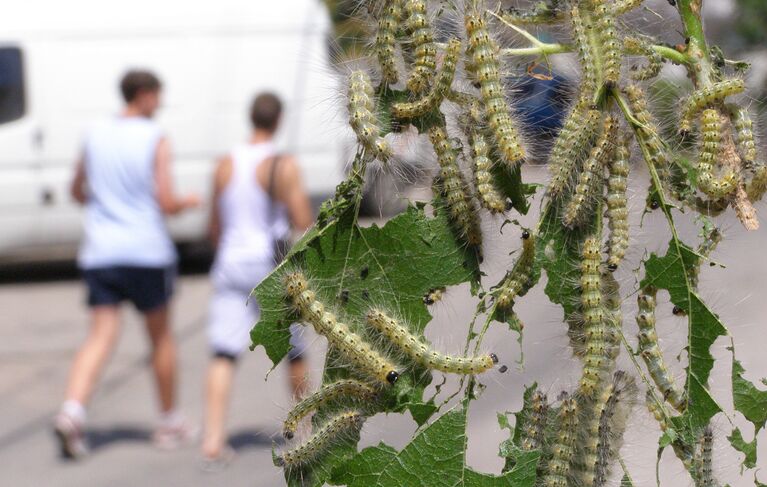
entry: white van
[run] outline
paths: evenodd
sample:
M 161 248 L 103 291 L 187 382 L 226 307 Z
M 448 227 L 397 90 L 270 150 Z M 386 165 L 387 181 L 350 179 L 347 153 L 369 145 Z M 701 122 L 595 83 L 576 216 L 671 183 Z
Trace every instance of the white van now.
M 247 108 L 255 92 L 271 89 L 282 97 L 287 107 L 278 144 L 299 157 L 312 198 L 327 197 L 343 176 L 343 149 L 348 146 L 337 96 L 339 82 L 328 64 L 326 42 L 330 25 L 323 3 L 318 0 L 290 0 L 279 2 L 256 0 L 218 0 L 214 2 L 138 0 L 111 2 L 100 0 L 27 0 L 6 5 L 0 18 L 0 261 L 74 257 L 81 230 L 81 210 L 69 197 L 69 184 L 84 132 L 93 121 L 119 112 L 121 105 L 118 87 L 119 78 L 129 67 L 147 68 L 157 73 L 164 85 L 164 101 L 157 118 L 168 134 L 174 150 L 176 185 L 180 193 L 195 191 L 207 201 L 215 159 L 248 135 Z M 179 243 L 203 241 L 208 208 L 201 209 L 170 220 L 172 236 Z

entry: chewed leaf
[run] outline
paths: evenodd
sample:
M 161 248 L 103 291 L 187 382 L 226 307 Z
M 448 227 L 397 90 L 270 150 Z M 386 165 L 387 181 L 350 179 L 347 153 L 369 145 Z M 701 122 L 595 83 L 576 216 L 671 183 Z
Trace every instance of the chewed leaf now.
M 729 335 L 727 330 L 716 315 L 710 310 L 697 294 L 690 282 L 690 270 L 698 265 L 699 256 L 689 247 L 676 239 L 672 239 L 665 256 L 651 255 L 645 263 L 645 276 L 640 285 L 644 287 L 649 286 L 667 290 L 670 294 L 671 302 L 686 312 L 688 317 L 688 365 L 686 369 L 686 391 L 688 399 L 687 408 L 683 414 L 672 419 L 680 434 L 684 436 L 686 441 L 693 441 L 690 435 L 700 432 L 714 415 L 722 410 L 710 395 L 707 384 L 714 361 L 710 349 L 717 337 Z
M 520 459 L 514 469 L 501 476 L 479 473 L 465 465 L 466 431 L 466 410 L 457 409 L 446 413 L 416 436 L 403 450 L 398 452 L 386 444 L 366 448 L 350 461 L 335 470 L 331 479 L 332 485 L 346 485 L 350 487 L 511 487 L 532 487 L 535 483 L 538 452 L 530 452 Z
M 757 459 L 757 442 L 756 437 L 750 442 L 745 441 L 740 430 L 736 428 L 731 435 L 727 437 L 734 449 L 744 454 L 745 457 L 741 465 L 746 468 L 755 468 Z
M 759 390 L 749 381 L 742 376 L 745 371 L 740 362 L 735 359 L 733 354 L 732 374 L 733 400 L 735 409 L 743 414 L 746 419 L 755 425 L 755 435 L 764 427 L 767 420 L 767 391 Z

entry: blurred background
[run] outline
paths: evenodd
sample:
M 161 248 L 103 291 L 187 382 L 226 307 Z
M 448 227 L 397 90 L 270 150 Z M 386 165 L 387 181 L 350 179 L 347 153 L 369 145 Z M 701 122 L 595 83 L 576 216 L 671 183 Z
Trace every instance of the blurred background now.
M 127 68 L 147 68 L 157 73 L 164 83 L 164 104 L 157 118 L 173 145 L 176 185 L 181 193 L 195 191 L 207 201 L 215 159 L 247 136 L 247 106 L 256 91 L 273 90 L 285 100 L 286 114 L 277 144 L 297 156 L 314 205 L 331 195 L 354 151 L 354 142 L 346 128 L 342 78 L 370 38 L 369 26 L 349 18 L 358 0 L 292 0 L 284 2 L 225 0 L 196 2 L 135 0 L 121 4 L 92 0 L 7 2 L 0 19 L 0 328 L 0 456 L 0 484 L 19 486 L 74 486 L 195 485 L 262 486 L 281 485 L 281 472 L 272 466 L 271 447 L 280 444 L 279 425 L 290 403 L 283 366 L 272 371 L 262 349 L 245 356 L 238 376 L 232 408 L 230 443 L 239 454 L 227 469 L 213 474 L 200 472 L 197 448 L 159 454 L 150 446 L 155 407 L 144 336 L 136 313 L 125 308 L 123 337 L 91 405 L 88 435 L 94 454 L 76 465 L 59 459 L 50 430 L 50 420 L 59 405 L 70 361 L 87 328 L 85 293 L 73 263 L 81 232 L 82 211 L 69 197 L 69 187 L 84 132 L 93 121 L 120 110 L 117 82 Z M 174 324 L 180 347 L 182 407 L 193 421 L 201 418 L 202 378 L 208 356 L 204 331 L 210 287 L 207 275 L 210 253 L 204 238 L 209 206 L 205 205 L 169 222 L 182 256 L 179 292 L 174 305 Z M 730 268 L 702 284 L 733 330 L 750 380 L 767 375 L 767 367 L 758 349 L 767 312 L 763 250 L 767 237 L 763 229 L 747 236 L 729 216 L 724 226 L 734 237 L 720 256 Z M 497 446 L 504 438 L 495 421 L 495 410 L 519 407 L 521 386 L 535 379 L 544 384 L 568 383 L 560 374 L 569 359 L 562 329 L 528 326 L 524 347 L 538 352 L 526 357 L 526 369 L 493 380 L 471 416 L 469 464 L 484 471 L 500 471 Z M 767 85 L 767 3 L 763 0 L 706 0 L 704 9 L 709 36 L 731 58 L 752 62 L 748 80 L 750 104 L 761 121 Z M 517 92 L 529 131 L 544 139 L 556 132 L 562 113 L 550 110 L 551 98 L 564 99 L 576 73 L 565 62 L 552 80 L 519 83 Z M 378 174 L 371 181 L 366 211 L 376 222 L 401 208 L 400 194 L 428 198 L 428 181 L 393 180 Z M 458 347 L 473 303 L 465 289 L 457 288 L 435 312 L 442 342 Z M 629 465 L 648 473 L 636 485 L 652 485 L 657 434 L 651 422 L 640 420 L 631 439 Z M 375 418 L 364 428 L 366 445 L 383 439 L 397 447 L 403 446 L 415 428 L 409 417 Z M 666 0 L 656 0 L 636 16 L 648 32 L 664 38 L 677 31 L 675 12 Z M 665 115 L 673 111 L 674 94 L 686 88 L 684 74 L 676 67 L 665 69 L 653 100 Z M 561 316 L 538 292 L 527 298 L 520 314 L 527 324 L 553 324 Z M 650 250 L 662 250 L 662 222 L 649 217 L 637 240 L 650 242 Z M 737 476 L 737 455 L 721 444 L 721 456 L 734 485 L 753 485 L 753 478 Z M 310 334 L 313 383 L 319 382 L 324 343 Z M 493 327 L 494 347 L 519 355 L 514 336 Z M 517 235 L 505 235 L 487 269 L 505 269 L 510 259 L 501 249 Z M 679 478 L 681 468 L 665 455 L 662 473 L 665 478 Z M 525 178 L 542 182 L 545 172 L 531 164 Z M 717 342 L 716 356 L 727 357 L 726 344 Z M 726 381 L 728 370 L 716 368 L 714 378 Z M 409 164 L 423 165 L 416 149 Z M 634 183 L 637 193 L 644 189 L 642 180 Z

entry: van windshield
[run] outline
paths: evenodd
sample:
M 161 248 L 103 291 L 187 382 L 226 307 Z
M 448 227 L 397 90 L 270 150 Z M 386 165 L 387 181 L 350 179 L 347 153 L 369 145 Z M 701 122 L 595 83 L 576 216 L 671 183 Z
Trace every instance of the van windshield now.
M 0 47 L 0 124 L 10 122 L 19 119 L 24 115 L 25 107 L 25 98 L 22 59 L 22 54 L 20 48 L 10 47 Z

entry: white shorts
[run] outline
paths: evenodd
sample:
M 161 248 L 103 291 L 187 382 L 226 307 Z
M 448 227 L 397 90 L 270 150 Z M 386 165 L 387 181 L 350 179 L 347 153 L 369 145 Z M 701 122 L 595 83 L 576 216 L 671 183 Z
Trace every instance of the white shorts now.
M 209 309 L 208 334 L 212 354 L 235 358 L 251 344 L 250 331 L 259 319 L 259 308 L 255 298 L 251 293 L 254 287 L 272 271 L 271 263 L 254 262 L 244 263 L 224 263 L 216 262 L 210 272 L 214 290 Z M 291 337 L 290 342 L 293 347 L 288 355 L 291 360 L 299 358 L 306 348 L 299 336 L 299 324 L 291 327 Z

